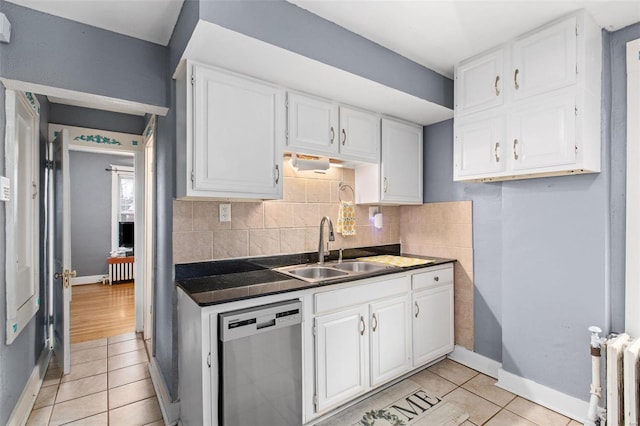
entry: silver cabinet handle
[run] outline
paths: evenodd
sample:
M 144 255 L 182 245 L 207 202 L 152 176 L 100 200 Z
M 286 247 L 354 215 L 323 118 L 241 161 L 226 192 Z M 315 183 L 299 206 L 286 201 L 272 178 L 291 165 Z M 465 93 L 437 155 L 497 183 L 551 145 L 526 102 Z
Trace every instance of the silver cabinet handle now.
M 495 91 L 495 95 L 498 96 L 500 95 L 500 89 L 498 88 L 498 84 L 500 80 L 500 76 L 499 75 L 495 77 L 494 86 Z
M 383 189 L 385 193 L 387 192 L 388 188 L 388 180 L 385 176 L 384 180 Z
M 500 161 L 499 150 L 500 145 L 497 141 L 495 144 L 494 151 L 495 161 L 498 162 Z
M 439 276 L 434 276 L 434 281 L 437 282 L 439 281 Z
M 362 337 L 363 336 L 366 328 L 363 316 L 360 316 L 361 329 L 360 333 Z
M 514 74 L 514 82 L 515 90 L 518 90 L 520 86 L 519 85 L 518 81 L 519 69 L 515 69 Z
M 518 143 L 518 139 L 514 139 L 513 144 L 513 150 L 514 160 L 518 160 L 517 147 Z
M 275 167 L 276 172 L 276 176 L 275 183 L 278 184 L 279 182 L 280 176 L 279 165 L 276 164 Z
M 375 332 L 377 328 L 378 324 L 378 321 L 376 317 L 376 314 L 374 313 L 372 318 L 374 323 L 374 325 L 372 327 L 372 331 Z
M 417 302 L 418 301 L 414 301 L 416 310 L 415 315 L 416 319 L 418 316 L 420 311 L 419 306 Z
M 335 127 L 331 126 L 330 131 L 330 143 L 333 144 L 334 142 L 335 133 L 334 128 Z
M 342 141 L 342 145 L 344 146 L 346 142 L 347 137 L 345 129 L 343 127 L 342 132 L 343 139 Z

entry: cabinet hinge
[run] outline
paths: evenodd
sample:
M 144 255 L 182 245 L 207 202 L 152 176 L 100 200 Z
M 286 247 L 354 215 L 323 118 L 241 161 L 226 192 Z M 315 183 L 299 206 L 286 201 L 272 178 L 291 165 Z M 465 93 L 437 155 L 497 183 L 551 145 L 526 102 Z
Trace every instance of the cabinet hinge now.
M 575 115 L 578 116 L 578 110 L 577 106 L 574 107 Z
M 288 95 L 285 99 L 285 107 L 288 108 L 289 106 L 289 104 Z
M 209 352 L 207 358 L 207 364 L 210 369 L 211 367 L 211 352 Z
M 316 336 L 317 334 L 317 327 L 315 324 L 313 327 L 313 335 Z
M 288 130 L 289 129 L 285 130 L 285 138 L 287 142 L 289 139 L 289 134 Z
M 578 146 L 576 143 L 575 148 L 575 154 L 577 157 L 578 153 Z
M 579 29 L 578 25 L 576 25 L 575 30 L 575 35 L 578 36 L 579 34 Z
M 192 169 L 190 177 L 192 182 L 196 181 L 195 180 L 195 175 L 193 170 Z
M 195 83 L 195 75 L 192 75 L 191 78 L 191 84 L 194 85 Z
M 318 404 L 318 398 L 317 394 L 315 394 L 313 399 L 315 408 L 317 412 Z

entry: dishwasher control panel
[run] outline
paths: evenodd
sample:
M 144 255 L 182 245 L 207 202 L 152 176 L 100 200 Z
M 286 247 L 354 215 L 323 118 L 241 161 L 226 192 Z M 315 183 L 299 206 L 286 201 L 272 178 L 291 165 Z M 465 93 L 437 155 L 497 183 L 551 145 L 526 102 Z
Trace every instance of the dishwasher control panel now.
M 263 331 L 267 331 L 302 323 L 302 304 L 300 300 L 294 299 L 260 306 L 223 313 L 219 315 L 219 339 L 223 342 L 245 337 L 259 333 Z

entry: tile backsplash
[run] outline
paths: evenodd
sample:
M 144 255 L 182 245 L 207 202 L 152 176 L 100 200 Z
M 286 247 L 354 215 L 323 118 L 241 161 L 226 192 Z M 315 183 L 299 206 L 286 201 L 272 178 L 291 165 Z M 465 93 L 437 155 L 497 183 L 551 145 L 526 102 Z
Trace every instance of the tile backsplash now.
M 173 259 L 175 264 L 227 258 L 268 255 L 314 251 L 318 249 L 320 219 L 327 214 L 336 228 L 340 197 L 344 200 L 353 200 L 353 195 L 348 188 L 340 194 L 339 183 L 344 182 L 355 189 L 354 169 L 331 167 L 324 175 L 313 172 L 297 172 L 286 158 L 283 165 L 284 173 L 283 200 L 258 202 L 231 202 L 231 222 L 220 222 L 218 218 L 220 201 L 173 201 Z M 356 236 L 344 237 L 336 233 L 336 241 L 330 243 L 330 249 L 346 248 L 396 243 L 400 242 L 399 207 L 380 207 L 384 217 L 382 229 L 376 229 L 368 218 L 368 206 L 356 206 Z
M 423 255 L 457 259 L 455 266 L 454 300 L 455 332 L 455 343 L 473 351 L 474 336 L 473 301 L 474 294 L 473 287 L 473 273 L 472 206 L 471 201 L 432 203 L 417 206 L 400 206 L 401 238 L 402 252 Z

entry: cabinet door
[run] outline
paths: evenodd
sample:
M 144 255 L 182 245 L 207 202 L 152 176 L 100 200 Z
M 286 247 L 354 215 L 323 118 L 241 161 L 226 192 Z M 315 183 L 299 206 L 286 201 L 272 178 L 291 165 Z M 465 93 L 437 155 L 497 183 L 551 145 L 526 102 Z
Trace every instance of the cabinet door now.
M 516 170 L 526 170 L 565 165 L 576 162 L 575 113 L 575 98 L 571 96 L 553 98 L 541 103 L 517 110 L 509 116 L 510 130 L 510 152 L 512 168 Z
M 461 64 L 456 68 L 455 85 L 456 102 L 455 106 L 457 114 L 463 114 L 475 112 L 502 105 L 504 97 L 503 88 L 503 74 L 504 62 L 503 58 L 504 54 L 502 48 L 477 58 Z
M 423 148 L 422 127 L 384 118 L 381 121 L 382 130 L 381 177 L 381 201 L 389 202 L 410 203 L 422 204 L 423 160 L 422 152 Z
M 332 314 L 316 317 L 315 322 L 316 339 L 315 343 L 316 363 L 316 394 L 317 398 L 316 411 L 320 412 L 337 405 L 365 391 L 368 387 L 368 352 L 367 348 L 369 331 L 366 324 L 368 316 L 367 306 L 365 305 Z
M 279 88 L 253 80 L 196 65 L 194 70 L 195 82 L 193 87 L 194 103 L 193 189 L 197 191 L 208 191 L 226 194 L 231 197 L 244 195 L 250 198 L 279 198 L 282 192 L 282 146 L 284 138 L 284 104 L 283 93 Z
M 576 18 L 573 17 L 517 41 L 512 45 L 512 68 L 511 83 L 515 99 L 520 99 L 561 88 L 575 83 L 577 74 L 577 29 Z
M 431 361 L 452 351 L 454 347 L 454 313 L 453 284 L 415 292 L 413 293 L 413 366 L 416 367 Z
M 370 355 L 371 365 L 371 386 L 376 386 L 394 378 L 409 370 L 411 364 L 410 349 L 410 314 L 408 305 L 409 301 L 409 295 L 399 297 L 371 304 L 370 308 L 371 314 L 369 323 L 371 347 Z
M 287 106 L 288 125 L 287 136 L 287 146 L 295 152 L 322 155 L 330 155 L 338 152 L 338 106 L 328 101 L 320 99 L 289 92 Z
M 372 113 L 358 110 L 346 107 L 340 107 L 339 116 L 340 114 L 340 152 L 342 157 L 351 159 L 377 163 L 380 161 L 380 137 L 379 116 Z
M 503 153 L 505 146 L 504 133 L 505 135 L 504 122 L 502 116 L 458 123 L 456 125 L 454 144 L 454 181 L 460 177 L 477 176 L 501 172 L 505 169 L 505 159 Z

